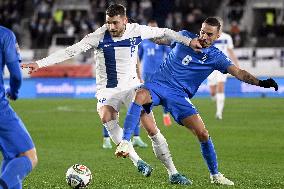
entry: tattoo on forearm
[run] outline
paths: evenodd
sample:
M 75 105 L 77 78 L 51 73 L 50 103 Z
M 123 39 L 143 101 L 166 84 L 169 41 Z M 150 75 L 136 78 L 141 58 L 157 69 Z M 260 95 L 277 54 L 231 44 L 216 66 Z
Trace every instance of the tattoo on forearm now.
M 163 45 L 168 45 L 172 42 L 170 40 L 165 37 L 161 37 L 163 38 L 152 38 L 151 40 L 155 43 Z
M 238 78 L 245 82 L 249 84 L 256 85 L 258 85 L 259 82 L 257 78 L 256 78 L 252 75 L 246 71 L 245 70 L 241 70 L 239 76 L 240 74 L 240 78 Z

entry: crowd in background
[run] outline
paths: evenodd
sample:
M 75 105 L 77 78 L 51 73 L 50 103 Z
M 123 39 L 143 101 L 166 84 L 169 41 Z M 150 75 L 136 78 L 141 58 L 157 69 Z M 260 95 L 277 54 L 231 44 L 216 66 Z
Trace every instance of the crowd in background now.
M 87 0 L 79 2 L 88 4 L 88 9 L 79 9 L 67 10 L 56 5 L 60 1 L 65 1 L 68 5 L 68 0 L 33 0 L 31 4 L 24 0 L 0 0 L 0 19 L 1 25 L 8 27 L 14 31 L 20 44 L 21 42 L 21 31 L 29 32 L 30 39 L 29 48 L 36 49 L 44 49 L 49 48 L 55 35 L 62 34 L 66 36 L 66 42 L 68 37 L 75 38 L 70 43 L 80 39 L 88 33 L 95 31 L 99 27 L 104 24 L 106 8 L 115 1 L 109 0 Z M 182 29 L 188 30 L 192 32 L 198 33 L 203 20 L 209 16 L 215 16 L 218 12 L 223 1 L 217 0 L 158 0 L 121 0 L 116 2 L 123 4 L 127 7 L 127 16 L 141 24 L 147 24 L 148 19 L 153 19 L 157 20 L 159 27 L 166 27 L 178 31 Z M 229 20 L 230 25 L 226 31 L 232 35 L 236 47 L 244 46 L 243 42 L 245 38 L 240 28 L 240 22 L 243 15 L 246 4 L 246 0 L 230 0 L 226 1 L 230 11 L 225 15 Z M 257 30 L 257 36 L 283 36 L 283 25 L 278 25 L 274 23 L 276 13 L 269 11 L 265 14 L 265 22 Z M 29 21 L 25 31 L 22 27 L 21 22 L 24 17 Z
M 21 19 L 22 19 L 21 15 L 23 15 L 25 11 L 25 0 L 0 0 L 0 25 L 4 26 L 13 30 L 19 42 L 20 42 L 21 36 L 20 38 L 21 30 Z

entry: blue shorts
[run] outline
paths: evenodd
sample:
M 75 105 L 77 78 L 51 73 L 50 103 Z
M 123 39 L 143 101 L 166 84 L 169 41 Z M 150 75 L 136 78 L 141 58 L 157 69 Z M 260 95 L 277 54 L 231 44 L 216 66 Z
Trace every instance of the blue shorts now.
M 151 105 L 150 110 L 155 106 L 161 105 L 164 107 L 166 111 L 170 112 L 173 117 L 178 124 L 182 125 L 184 125 L 180 122 L 187 117 L 198 113 L 197 109 L 195 107 L 191 102 L 187 94 L 183 92 L 178 91 L 173 88 L 162 86 L 156 83 L 146 83 L 140 87 L 144 88 L 149 90 L 153 101 Z
M 5 110 L 1 110 L 0 115 L 0 146 L 4 159 L 12 159 L 16 157 L 20 154 L 34 148 L 34 144 L 30 135 L 29 134 L 20 118 L 17 115 L 9 105 Z

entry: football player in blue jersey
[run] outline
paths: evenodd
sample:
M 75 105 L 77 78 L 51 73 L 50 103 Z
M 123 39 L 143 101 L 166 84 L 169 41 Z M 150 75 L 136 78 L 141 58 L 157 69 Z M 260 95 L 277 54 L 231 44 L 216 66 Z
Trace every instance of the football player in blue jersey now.
M 149 112 L 153 106 L 162 105 L 171 113 L 176 122 L 193 132 L 200 142 L 201 152 L 209 170 L 211 183 L 226 185 L 234 185 L 234 183 L 222 175 L 219 171 L 217 161 L 217 157 L 212 140 L 208 132 L 202 119 L 197 110 L 190 100 L 193 97 L 201 83 L 215 70 L 225 73 L 229 73 L 240 80 L 250 84 L 266 88 L 273 87 L 277 92 L 278 88 L 278 84 L 271 78 L 264 80 L 260 80 L 255 77 L 246 71 L 239 68 L 232 64 L 231 60 L 218 49 L 212 45 L 215 40 L 219 38 L 221 25 L 217 18 L 213 17 L 209 17 L 203 22 L 198 39 L 203 48 L 201 52 L 197 52 L 190 48 L 178 43 L 172 43 L 172 50 L 163 64 L 159 72 L 156 72 L 151 81 L 146 83 L 137 91 L 133 102 L 128 110 L 127 116 L 125 119 L 123 139 L 117 148 L 116 155 L 120 157 L 125 157 L 128 153 L 128 143 L 134 127 L 138 124 L 140 115 L 142 110 Z M 185 31 L 181 31 L 180 33 L 193 39 L 198 35 Z M 154 137 L 159 138 L 158 133 Z M 164 154 L 162 151 L 160 154 Z
M 5 95 L 11 100 L 15 100 L 17 99 L 22 80 L 20 65 L 21 60 L 19 52 L 19 48 L 14 33 L 5 27 L 0 26 L 0 46 L 1 50 L 0 57 L 0 70 L 1 74 L 0 91 L 0 149 L 3 156 L 0 180 L 0 189 L 21 189 L 23 179 L 30 173 L 37 163 L 37 156 L 35 147 L 31 137 L 25 127 L 24 124 L 14 111 L 5 97 Z M 5 90 L 4 86 L 3 75 L 4 68 L 6 65 L 10 74 L 10 87 Z
M 141 69 L 141 79 L 143 83 L 149 81 L 154 73 L 158 70 L 160 66 L 163 62 L 170 51 L 171 49 L 169 46 L 165 45 L 159 45 L 148 39 L 146 39 L 141 42 L 138 49 L 139 60 Z M 169 126 L 171 125 L 171 121 L 170 114 L 163 107 L 163 122 L 165 126 Z M 148 21 L 148 26 L 154 27 L 158 26 L 156 21 L 152 19 Z M 135 131 L 134 134 L 135 136 Z

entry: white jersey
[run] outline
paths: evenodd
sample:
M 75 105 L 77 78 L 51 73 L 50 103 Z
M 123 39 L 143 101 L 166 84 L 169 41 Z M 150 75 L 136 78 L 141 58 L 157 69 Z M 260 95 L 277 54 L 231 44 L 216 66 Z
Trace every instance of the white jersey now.
M 134 24 L 127 23 L 125 31 L 121 37 L 112 37 L 107 29 L 106 24 L 99 28 L 94 32 L 86 36 L 79 42 L 60 51 L 56 52 L 45 58 L 37 61 L 39 67 L 45 67 L 56 63 L 61 62 L 89 49 L 93 48 L 95 53 L 94 53 L 96 65 L 96 75 L 97 89 L 108 88 L 114 88 L 118 87 L 124 89 L 128 89 L 133 87 L 132 81 L 137 78 L 136 66 L 137 60 L 137 52 L 139 43 L 144 39 L 167 37 L 171 39 L 175 39 L 177 42 L 181 42 L 185 44 L 189 44 L 191 39 L 180 35 L 174 31 L 164 28 L 153 27 L 132 23 Z
M 218 48 L 220 50 L 227 56 L 228 56 L 228 48 L 231 49 L 233 49 L 234 48 L 233 43 L 232 37 L 229 34 L 222 32 L 219 38 L 214 42 L 214 46 Z

